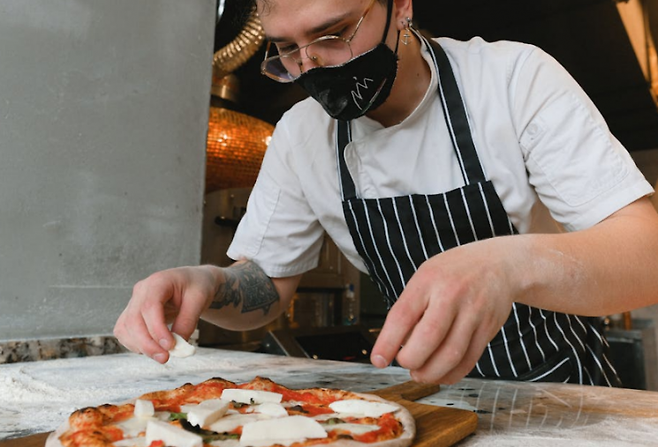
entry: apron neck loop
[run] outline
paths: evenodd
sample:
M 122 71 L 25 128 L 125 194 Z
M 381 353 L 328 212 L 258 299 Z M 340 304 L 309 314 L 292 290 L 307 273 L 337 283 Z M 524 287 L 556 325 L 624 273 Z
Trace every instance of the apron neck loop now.
M 475 147 L 464 103 L 449 60 L 445 52 L 437 42 L 423 38 L 438 73 L 438 91 L 450 137 L 457 157 L 465 184 L 473 184 L 486 181 L 486 177 Z M 336 146 L 338 175 L 341 181 L 341 193 L 343 201 L 356 198 L 356 188 L 353 180 L 349 173 L 345 160 L 345 148 L 351 141 L 351 121 L 336 120 Z
M 338 175 L 340 182 L 342 200 L 344 201 L 356 198 L 356 190 L 354 182 L 350 174 L 345 161 L 345 148 L 351 141 L 351 125 L 349 121 L 337 120 L 336 143 Z
M 484 170 L 479 160 L 473 139 L 464 103 L 449 60 L 443 48 L 434 40 L 423 38 L 435 65 L 438 75 L 438 89 L 445 118 L 456 154 L 458 158 L 464 179 L 466 184 L 486 181 Z

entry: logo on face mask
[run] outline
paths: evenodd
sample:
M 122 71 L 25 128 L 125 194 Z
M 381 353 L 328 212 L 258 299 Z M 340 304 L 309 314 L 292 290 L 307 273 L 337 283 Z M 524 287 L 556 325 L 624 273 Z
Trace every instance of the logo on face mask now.
M 374 80 L 370 78 L 364 78 L 361 84 L 355 76 L 354 79 L 356 82 L 355 89 L 351 91 L 351 95 L 355 105 L 361 110 L 364 108 L 359 104 L 364 101 L 361 89 L 368 90 L 368 82 L 373 82 Z
M 397 55 L 385 43 L 381 43 L 373 49 L 356 57 L 344 65 L 333 67 L 315 67 L 303 73 L 295 82 L 307 91 L 309 95 L 318 101 L 329 115 L 336 119 L 348 121 L 359 117 L 383 104 L 390 92 L 397 73 Z

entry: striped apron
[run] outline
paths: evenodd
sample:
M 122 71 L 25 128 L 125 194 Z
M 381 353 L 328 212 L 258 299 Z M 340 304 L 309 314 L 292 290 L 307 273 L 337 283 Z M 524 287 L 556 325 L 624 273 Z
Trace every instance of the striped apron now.
M 464 181 L 465 186 L 445 193 L 428 195 L 419 194 L 375 199 L 358 199 L 354 182 L 345 164 L 344 149 L 351 141 L 350 122 L 337 121 L 336 147 L 344 213 L 353 241 L 373 280 L 386 299 L 389 308 L 398 298 L 408 281 L 422 263 L 434 255 L 460 245 L 497 236 L 518 234 L 491 182 L 487 179 L 474 145 L 463 101 L 446 54 L 436 41 L 426 41 L 439 76 L 438 92 Z M 601 320 L 548 311 L 514 303 L 509 318 L 487 347 L 469 376 L 514 380 L 565 382 L 596 385 L 619 386 L 618 376 L 605 355 L 608 346 L 602 332 Z

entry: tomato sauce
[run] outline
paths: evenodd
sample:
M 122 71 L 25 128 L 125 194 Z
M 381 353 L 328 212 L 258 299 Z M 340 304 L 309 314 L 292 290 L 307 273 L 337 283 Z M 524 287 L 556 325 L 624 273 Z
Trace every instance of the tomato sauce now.
M 389 413 L 388 413 L 381 416 L 381 417 L 377 423 L 380 427 L 380 429 L 365 433 L 361 435 L 353 435 L 353 439 L 360 442 L 368 443 L 395 438 L 401 434 L 402 430 L 401 423 Z

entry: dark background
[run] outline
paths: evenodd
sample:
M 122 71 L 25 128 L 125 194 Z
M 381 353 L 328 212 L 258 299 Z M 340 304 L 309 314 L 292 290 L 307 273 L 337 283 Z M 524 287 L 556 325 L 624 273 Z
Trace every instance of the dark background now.
M 620 17 L 614 0 L 425 0 L 414 2 L 414 26 L 430 36 L 446 36 L 464 40 L 477 35 L 489 41 L 504 39 L 520 41 L 537 45 L 555 57 L 581 85 L 604 115 L 612 131 L 630 151 L 658 148 L 658 107 L 638 62 Z M 282 85 L 259 74 L 259 66 L 264 54 L 264 46 L 249 62 L 235 72 L 241 83 L 239 110 L 274 124 L 291 105 L 305 97 L 304 92 L 294 85 Z M 237 9 L 243 0 L 226 0 L 226 11 L 217 26 L 216 51 L 231 40 L 240 30 L 240 14 Z M 658 0 L 644 0 L 647 21 L 658 36 Z

